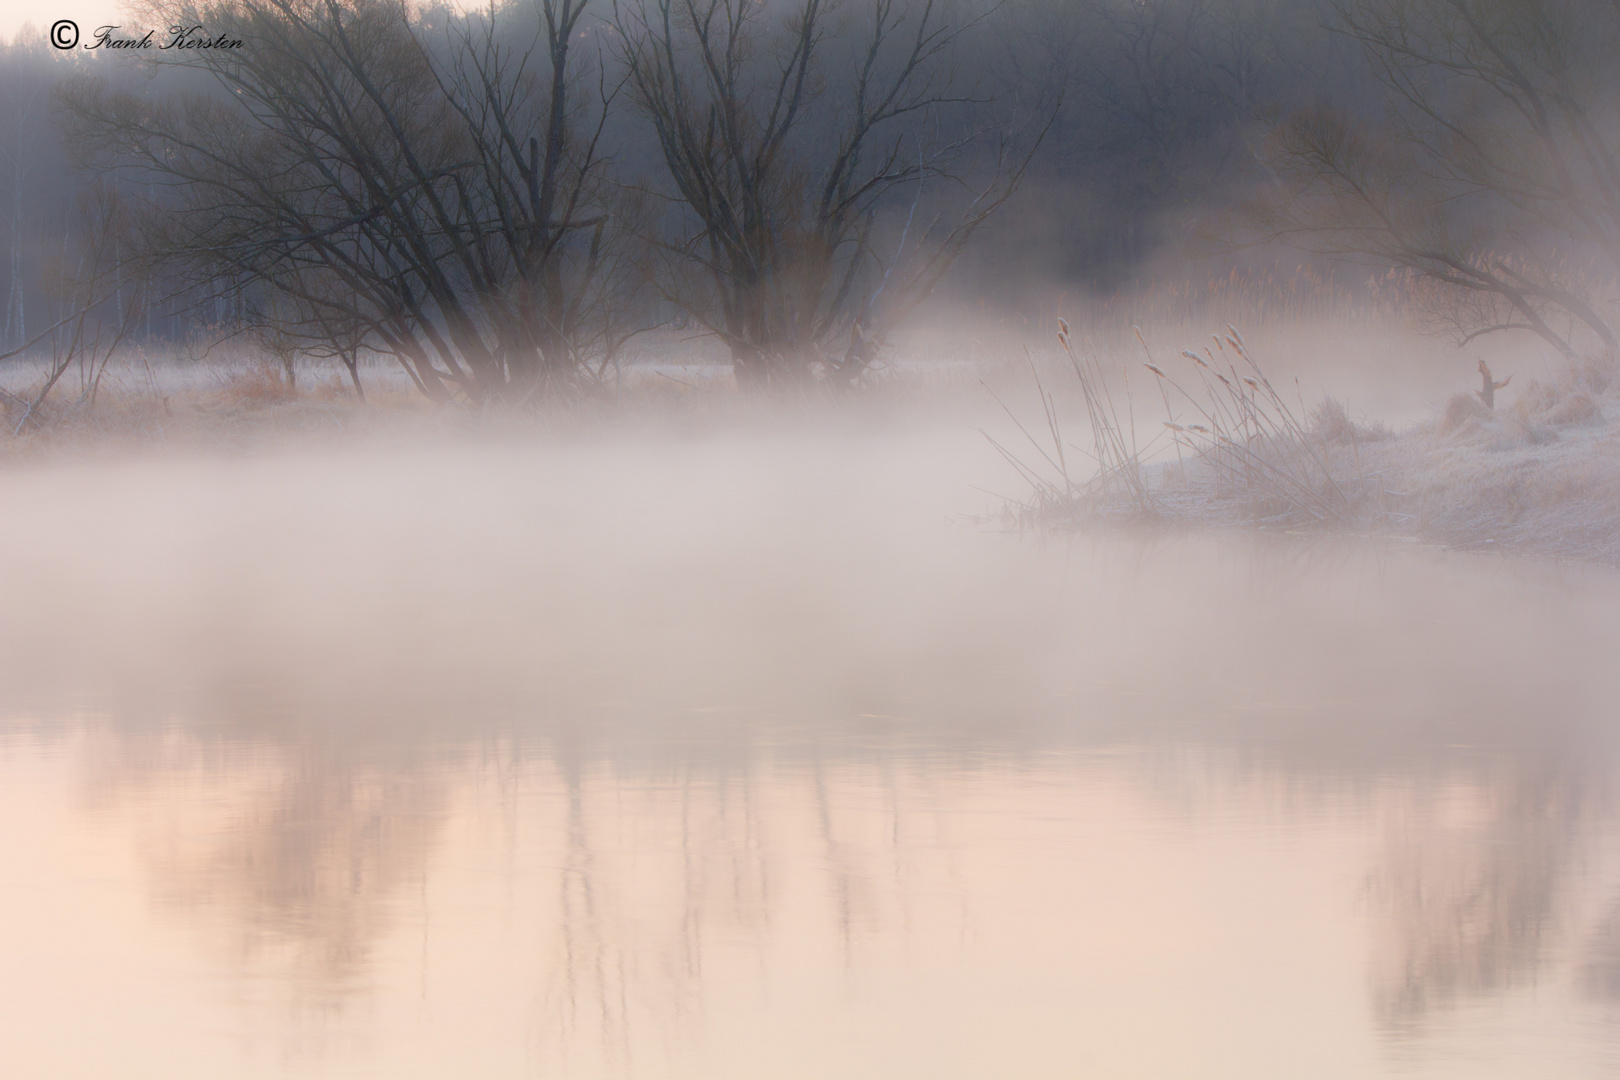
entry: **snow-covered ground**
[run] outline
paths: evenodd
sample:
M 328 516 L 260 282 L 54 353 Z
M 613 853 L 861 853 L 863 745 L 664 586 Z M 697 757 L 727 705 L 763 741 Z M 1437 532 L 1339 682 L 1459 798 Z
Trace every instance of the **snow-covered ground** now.
M 1487 411 L 1472 396 L 1453 396 L 1436 418 L 1372 450 L 1371 460 L 1387 465 L 1403 491 L 1419 534 L 1461 547 L 1495 546 L 1546 555 L 1620 563 L 1620 372 L 1594 364 L 1552 379 L 1531 380 L 1515 392 L 1501 391 L 1496 410 Z

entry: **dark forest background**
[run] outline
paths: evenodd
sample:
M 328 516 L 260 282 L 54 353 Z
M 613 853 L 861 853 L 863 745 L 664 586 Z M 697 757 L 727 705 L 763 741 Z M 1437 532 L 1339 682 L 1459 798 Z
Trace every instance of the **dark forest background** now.
M 1237 200 L 1264 177 L 1253 150 L 1265 121 L 1301 104 L 1355 95 L 1367 78 L 1354 44 L 1329 32 L 1333 9 L 1314 0 L 1014 0 L 990 14 L 956 64 L 972 94 L 1044 108 L 1059 93 L 1063 100 L 1017 191 L 1004 209 L 986 223 L 950 272 L 950 286 L 1013 307 L 1036 285 L 1105 293 L 1129 284 L 1157 257 L 1201 247 L 1197 224 Z M 77 168 L 54 91 L 72 72 L 118 68 L 110 77 L 138 81 L 128 56 L 54 50 L 37 29 L 27 28 L 0 56 L 0 350 L 15 347 L 56 318 L 60 300 L 52 292 L 79 230 L 91 222 L 81 203 L 92 178 Z M 631 181 L 659 168 L 654 135 L 621 102 L 610 122 L 612 168 Z M 229 319 L 229 298 L 222 296 L 197 309 L 191 296 L 144 312 L 138 335 L 177 341 L 199 321 Z M 603 6 L 585 14 L 585 27 L 612 14 Z M 451 18 L 446 12 L 421 11 L 423 23 Z M 957 17 L 982 15 L 965 4 Z
M 0 355 L 57 326 L 56 355 L 242 335 L 275 355 L 340 358 L 352 374 L 362 353 L 392 355 L 429 398 L 475 400 L 578 388 L 598 378 L 629 338 L 653 326 L 698 327 L 726 345 L 741 386 L 855 380 L 931 296 L 969 297 L 989 310 L 1014 313 L 1055 292 L 1104 298 L 1150 280 L 1209 277 L 1242 260 L 1341 260 L 1403 274 L 1408 298 L 1459 337 L 1527 331 L 1562 353 L 1616 352 L 1615 285 L 1620 263 L 1619 4 L 1563 0 L 517 0 L 472 13 L 384 0 L 270 0 L 205 4 L 155 0 L 135 25 L 200 24 L 244 47 L 151 54 L 56 49 L 27 29 L 0 56 Z

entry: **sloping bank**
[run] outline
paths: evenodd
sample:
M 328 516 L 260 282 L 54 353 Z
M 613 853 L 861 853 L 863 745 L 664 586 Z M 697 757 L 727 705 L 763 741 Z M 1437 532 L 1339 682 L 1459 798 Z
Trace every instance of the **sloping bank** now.
M 1492 549 L 1620 564 L 1620 369 L 1596 360 L 1573 366 L 1556 379 L 1453 396 L 1433 419 L 1401 433 L 1352 423 L 1341 404 L 1328 399 L 1310 408 L 1279 393 L 1253 361 L 1235 330 L 1200 354 L 1184 352 L 1175 370 L 1144 364 L 1159 382 L 1167 421 L 1139 446 L 1132 442 L 1095 361 L 1078 355 L 1060 335 L 1081 386 L 1098 467 L 1086 480 L 1051 479 L 1003 449 L 1032 485 L 1034 497 L 1014 512 L 1023 523 L 1062 527 L 1140 523 L 1396 534 L 1465 549 Z M 1054 441 L 1061 440 L 1053 408 L 1046 419 Z
M 1467 548 L 1491 546 L 1556 557 L 1590 559 L 1620 565 L 1620 422 L 1620 382 L 1595 369 L 1560 386 L 1531 383 L 1510 401 L 1490 411 L 1471 396 L 1452 397 L 1442 414 L 1426 425 L 1375 446 L 1368 456 L 1399 488 L 1407 530 L 1423 538 Z

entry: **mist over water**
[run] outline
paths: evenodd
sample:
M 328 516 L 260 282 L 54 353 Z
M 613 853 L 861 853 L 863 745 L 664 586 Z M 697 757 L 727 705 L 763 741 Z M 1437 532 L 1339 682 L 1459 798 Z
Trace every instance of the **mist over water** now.
M 101 28 L 91 6 L 24 16 L 1 1 L 0 211 L 0 1080 L 235 1077 L 1165 1080 L 1581 1079 L 1620 1073 L 1620 673 L 1620 345 L 1620 8 L 1563 0 L 504 0 L 476 5 L 354 0 L 138 4 Z M 168 27 L 198 49 L 143 48 L 143 27 Z
M 966 519 L 1006 475 L 971 429 L 916 419 L 900 425 L 784 423 L 726 434 L 358 441 L 334 451 L 28 467 L 0 476 L 0 916 L 0 1074 L 35 1077 L 138 1076 L 1277 1077 L 1608 1075 L 1620 966 L 1613 665 L 1620 583 L 1610 571 L 1452 555 L 1388 542 L 1235 535 L 1037 537 Z

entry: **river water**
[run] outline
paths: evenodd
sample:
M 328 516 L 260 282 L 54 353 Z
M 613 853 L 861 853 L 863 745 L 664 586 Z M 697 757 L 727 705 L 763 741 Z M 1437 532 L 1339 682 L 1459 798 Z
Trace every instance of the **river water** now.
M 0 478 L 0 1076 L 265 1077 L 1139 1078 L 1596 1077 L 1620 1068 L 1620 805 L 1616 801 L 1620 578 L 1608 571 L 1442 553 L 1390 541 L 1253 536 L 1031 537 L 953 515 L 990 504 L 973 486 L 1010 486 L 972 432 L 855 430 L 532 441 L 458 438 L 246 456 L 30 466 Z

